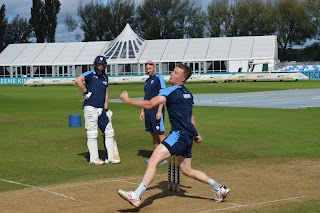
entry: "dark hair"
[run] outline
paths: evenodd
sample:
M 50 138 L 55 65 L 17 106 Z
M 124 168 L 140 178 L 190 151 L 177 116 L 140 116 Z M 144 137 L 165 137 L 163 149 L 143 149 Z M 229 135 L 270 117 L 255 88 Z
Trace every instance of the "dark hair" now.
M 176 66 L 178 67 L 184 71 L 184 74 L 183 72 L 185 79 L 185 81 L 191 76 L 192 72 L 190 67 L 185 65 L 181 63 Z

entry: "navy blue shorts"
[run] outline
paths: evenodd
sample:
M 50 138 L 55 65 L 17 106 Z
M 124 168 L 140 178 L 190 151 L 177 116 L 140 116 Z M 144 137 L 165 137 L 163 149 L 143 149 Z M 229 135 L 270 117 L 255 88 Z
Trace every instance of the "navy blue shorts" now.
M 150 132 L 164 132 L 165 130 L 164 125 L 164 121 L 163 114 L 162 112 L 162 116 L 160 120 L 156 120 L 156 115 L 157 111 L 153 110 L 154 111 L 146 110 L 145 111 L 145 131 Z
M 106 127 L 110 121 L 109 120 L 107 116 L 106 117 L 106 112 L 104 108 L 102 112 L 102 113 L 98 118 L 98 125 L 101 131 L 104 133 L 104 132 L 106 128 Z
M 185 158 L 192 158 L 192 150 L 193 140 L 193 136 L 187 135 L 182 135 L 177 132 L 173 131 L 172 131 L 169 136 L 166 137 L 162 143 L 162 144 L 166 146 L 169 151 L 171 155 L 180 155 L 184 157 Z

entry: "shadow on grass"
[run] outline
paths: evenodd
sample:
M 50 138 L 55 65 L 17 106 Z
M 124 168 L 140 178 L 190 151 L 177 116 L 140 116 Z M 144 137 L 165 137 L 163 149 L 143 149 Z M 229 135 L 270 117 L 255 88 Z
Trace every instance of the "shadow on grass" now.
M 143 149 L 142 151 L 141 148 L 138 152 L 137 156 L 140 156 L 144 158 L 150 158 L 153 152 L 154 151 L 146 150 Z
M 89 152 L 85 152 L 77 154 L 79 156 L 83 156 L 87 161 L 88 162 L 90 161 L 90 157 Z M 104 150 L 98 150 L 99 155 L 100 159 L 104 159 L 102 160 L 106 159 L 107 155 L 106 156 L 106 151 Z
M 139 212 L 140 210 L 141 209 L 147 206 L 152 204 L 154 200 L 160 199 L 162 198 L 175 196 L 182 197 L 198 199 L 205 200 L 214 200 L 210 198 L 208 198 L 197 196 L 189 195 L 185 194 L 188 192 L 184 189 L 190 188 L 192 187 L 188 186 L 180 185 L 180 192 L 170 191 L 167 188 L 167 181 L 163 181 L 159 183 L 157 183 L 159 184 L 149 188 L 148 189 L 148 190 L 157 189 L 161 189 L 162 191 L 149 197 L 144 200 L 142 200 L 142 202 L 140 206 L 136 208 L 125 209 L 117 210 L 120 212 Z

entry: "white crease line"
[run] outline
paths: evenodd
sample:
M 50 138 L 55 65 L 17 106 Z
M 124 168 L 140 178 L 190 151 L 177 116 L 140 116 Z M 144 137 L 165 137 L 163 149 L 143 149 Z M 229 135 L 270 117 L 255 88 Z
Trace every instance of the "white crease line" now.
M 134 185 L 139 185 L 139 183 L 135 183 L 127 181 L 122 180 L 121 182 L 128 183 Z
M 58 193 L 44 189 L 30 185 L 17 182 L 3 179 L 0 179 L 1 181 L 10 183 L 24 186 L 38 190 L 42 191 L 56 195 L 69 199 L 76 201 L 78 201 L 90 204 L 89 202 L 81 201 L 69 196 L 68 196 Z
M 120 179 L 110 180 L 106 180 L 90 182 L 86 183 L 72 184 L 67 185 L 63 186 L 51 187 L 46 189 L 56 189 L 63 188 L 74 187 L 88 185 L 103 183 L 114 182 L 125 182 L 129 180 L 141 179 L 141 181 L 143 177 L 133 177 L 135 178 Z M 164 176 L 168 174 L 164 174 L 162 175 L 156 175 L 157 177 L 162 176 Z
M 217 209 L 204 211 L 198 212 L 196 213 L 201 213 L 212 212 L 225 210 L 239 208 L 244 207 L 248 207 L 253 206 L 266 204 L 278 202 L 290 200 L 293 200 L 307 197 L 309 196 L 302 196 L 298 197 L 295 197 L 282 199 L 270 201 L 261 202 L 257 203 L 242 205 L 235 204 L 231 203 L 234 205 L 237 205 L 235 206 L 229 207 Z

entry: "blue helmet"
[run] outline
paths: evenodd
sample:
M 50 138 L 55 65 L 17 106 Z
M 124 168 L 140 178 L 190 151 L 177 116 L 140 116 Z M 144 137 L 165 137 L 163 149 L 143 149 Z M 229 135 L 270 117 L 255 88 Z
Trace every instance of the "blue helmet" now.
M 94 61 L 94 64 L 102 64 L 107 65 L 107 61 L 106 57 L 100 55 L 96 57 Z
M 94 61 L 94 70 L 96 71 L 98 75 L 103 75 L 105 72 L 106 66 L 107 64 L 106 57 L 100 55 L 96 57 Z M 103 65 L 103 66 L 102 70 L 101 67 L 100 66 Z M 99 67 L 100 67 L 100 69 L 98 68 Z

